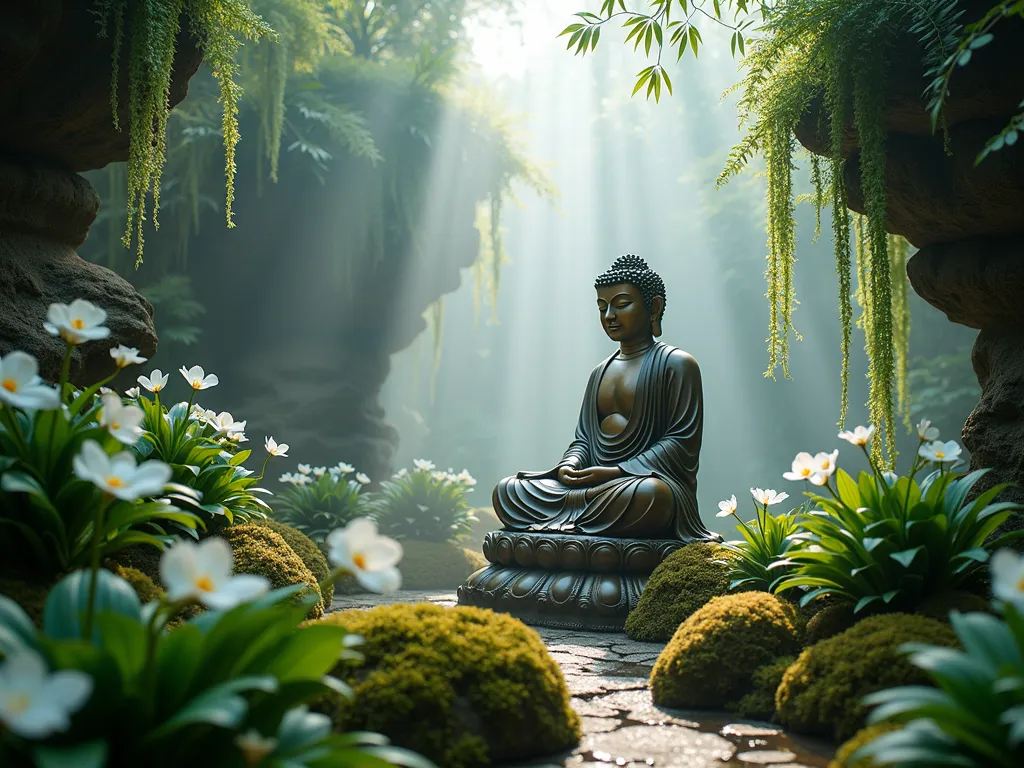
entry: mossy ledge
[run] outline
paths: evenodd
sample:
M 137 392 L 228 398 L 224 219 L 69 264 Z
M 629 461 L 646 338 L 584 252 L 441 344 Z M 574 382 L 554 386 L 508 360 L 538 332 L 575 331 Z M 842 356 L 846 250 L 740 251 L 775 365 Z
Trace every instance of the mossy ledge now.
M 400 604 L 331 614 L 321 621 L 337 623 L 366 639 L 360 648 L 364 661 L 341 660 L 332 673 L 354 687 L 355 702 L 337 698 L 322 705 L 338 730 L 365 730 L 383 733 L 396 744 L 417 751 L 445 768 L 459 768 L 525 761 L 573 748 L 580 739 L 580 720 L 569 704 L 570 696 L 564 678 L 536 632 L 511 617 L 479 608 Z

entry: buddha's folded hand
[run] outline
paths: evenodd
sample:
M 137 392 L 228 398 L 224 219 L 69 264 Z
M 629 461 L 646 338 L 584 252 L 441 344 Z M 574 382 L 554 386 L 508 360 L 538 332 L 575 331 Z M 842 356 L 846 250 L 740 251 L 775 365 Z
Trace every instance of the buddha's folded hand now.
M 564 467 L 559 471 L 559 480 L 568 487 L 594 487 L 610 481 L 623 477 L 625 473 L 618 467 L 610 467 L 594 466 L 578 470 Z

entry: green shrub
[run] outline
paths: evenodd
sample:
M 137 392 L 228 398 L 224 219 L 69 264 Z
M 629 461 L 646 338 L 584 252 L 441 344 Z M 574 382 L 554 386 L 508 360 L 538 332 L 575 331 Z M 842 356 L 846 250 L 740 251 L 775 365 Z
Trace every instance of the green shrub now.
M 244 573 L 264 576 L 269 580 L 272 589 L 303 583 L 309 585 L 308 590 L 302 590 L 295 598 L 299 599 L 312 591 L 319 601 L 310 609 L 309 618 L 318 618 L 324 615 L 324 605 L 317 581 L 309 569 L 279 534 L 263 526 L 247 524 L 225 528 L 221 536 L 228 541 L 233 553 L 235 573 Z
M 774 585 L 791 574 L 792 566 L 780 564 L 785 560 L 789 551 L 795 544 L 792 534 L 796 533 L 798 516 L 806 510 L 806 505 L 777 515 L 770 513 L 767 503 L 759 503 L 755 500 L 756 517 L 748 525 L 735 510 L 735 496 L 730 500 L 719 504 L 727 512 L 731 500 L 733 514 L 741 524 L 735 527 L 743 539 L 725 542 L 722 546 L 732 554 L 728 562 L 731 577 L 730 590 L 742 588 L 774 592 Z
M 293 527 L 272 519 L 254 520 L 254 524 L 266 527 L 280 535 L 300 558 L 318 582 L 323 583 L 330 574 L 331 570 L 326 558 L 320 548 L 307 535 Z M 334 584 L 329 584 L 322 595 L 325 608 L 329 608 L 333 600 Z
M 402 541 L 435 542 L 454 541 L 469 534 L 476 519 L 466 499 L 476 481 L 465 470 L 457 475 L 450 472 L 432 471 L 433 465 L 428 462 L 418 461 L 415 471 L 402 470 L 387 481 L 382 482 L 378 491 L 373 494 L 367 506 L 368 514 L 377 522 L 380 533 Z
M 580 719 L 569 705 L 569 693 L 560 670 L 535 632 L 509 616 L 475 608 L 400 604 L 331 614 L 319 623 L 341 625 L 366 639 L 359 649 L 365 661 L 341 660 L 333 673 L 355 688 L 355 700 L 334 699 L 324 705 L 338 729 L 374 730 L 389 736 L 396 744 L 414 749 L 445 768 L 460 768 L 522 761 L 572 748 L 580 738 Z
M 413 590 L 454 589 L 463 583 L 469 575 L 487 564 L 482 555 L 452 542 L 406 541 L 403 545 L 403 557 L 397 566 L 402 574 L 402 588 Z
M 824 607 L 808 619 L 805 629 L 805 643 L 809 646 L 837 635 L 849 629 L 860 619 L 867 617 L 855 615 L 852 604 L 845 602 L 834 602 Z
M 921 616 L 895 613 L 866 618 L 844 632 L 807 648 L 788 669 L 777 692 L 776 703 L 782 724 L 798 732 L 844 741 L 865 725 L 867 710 L 861 699 L 868 694 L 892 686 L 928 683 L 926 675 L 911 665 L 898 648 L 905 642 L 928 642 L 945 646 L 955 646 L 956 639 L 952 629 L 944 623 Z
M 833 759 L 829 764 L 828 768 L 878 768 L 879 764 L 867 757 L 854 760 L 850 759 L 860 748 L 868 744 L 881 735 L 899 729 L 899 725 L 891 723 L 882 723 L 868 726 L 860 730 L 851 738 L 838 748 Z
M 113 573 L 128 582 L 134 590 L 143 605 L 164 597 L 164 590 L 147 575 L 137 569 L 114 564 L 110 569 Z
M 964 613 L 974 612 L 991 613 L 991 602 L 974 593 L 961 590 L 955 590 L 933 596 L 923 601 L 916 612 L 922 615 L 949 623 L 951 611 L 958 611 Z
M 331 468 L 300 465 L 298 473 L 284 473 L 279 479 L 286 487 L 278 492 L 272 500 L 272 506 L 277 520 L 298 530 L 319 544 L 323 543 L 330 532 L 336 528 L 343 527 L 354 518 L 364 515 L 367 496 L 363 495 L 364 484 L 356 479 L 368 480 L 348 465 L 340 464 Z
M 631 639 L 642 641 L 666 641 L 673 636 L 680 624 L 714 597 L 727 594 L 730 582 L 729 567 L 722 561 L 726 551 L 718 545 L 705 543 L 691 543 L 672 553 L 652 573 L 636 607 L 627 618 L 624 630 Z
M 653 699 L 659 705 L 683 708 L 716 708 L 739 699 L 751 690 L 752 677 L 755 671 L 781 656 L 796 654 L 799 650 L 801 629 L 796 607 L 776 596 L 760 592 L 750 592 L 714 598 L 682 623 L 658 658 L 651 675 L 650 683 Z
M 753 690 L 737 702 L 733 704 L 727 704 L 726 708 L 741 717 L 765 720 L 773 720 L 775 713 L 775 695 L 778 687 L 786 670 L 795 660 L 795 656 L 782 656 L 754 671 L 751 682 Z

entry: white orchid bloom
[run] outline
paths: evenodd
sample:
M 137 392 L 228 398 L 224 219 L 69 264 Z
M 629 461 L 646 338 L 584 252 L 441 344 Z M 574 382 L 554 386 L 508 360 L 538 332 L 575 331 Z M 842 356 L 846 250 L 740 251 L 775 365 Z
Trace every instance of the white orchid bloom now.
M 194 390 L 204 390 L 210 388 L 219 384 L 219 378 L 214 374 L 206 374 L 204 370 L 201 366 L 197 365 L 187 369 L 183 366 L 178 370 Z
M 106 427 L 114 438 L 125 445 L 134 445 L 142 435 L 143 430 L 140 425 L 144 417 L 143 410 L 134 405 L 124 405 L 119 395 L 111 393 L 103 395 L 99 419 L 100 426 Z
M 764 506 L 770 506 L 780 503 L 789 497 L 786 492 L 778 493 L 772 489 L 751 488 L 750 491 L 755 501 Z
M 284 443 L 278 444 L 271 435 L 270 437 L 265 438 L 265 447 L 269 455 L 276 457 L 287 457 L 287 452 L 290 446 Z
M 233 741 L 241 753 L 246 766 L 258 766 L 278 747 L 278 739 L 271 737 L 264 737 L 255 729 L 250 729 L 246 733 L 237 735 Z
M 122 369 L 130 365 L 140 364 L 145 363 L 148 359 L 139 355 L 139 349 L 121 344 L 114 348 L 110 349 L 110 354 L 118 368 Z
M 435 465 L 431 462 L 427 460 L 419 459 L 414 459 L 413 463 L 416 470 L 424 472 L 430 472 L 435 469 Z
M 1024 613 L 1024 556 L 1008 549 L 1000 549 L 991 557 L 990 566 L 993 596 L 1015 606 L 1018 611 Z
M 728 499 L 718 502 L 719 511 L 715 517 L 722 518 L 735 514 L 738 506 L 738 503 L 735 494 Z
M 299 463 L 297 467 L 298 471 L 303 475 L 309 475 L 312 470 L 310 465 L 306 464 Z
M 869 442 L 874 432 L 874 426 L 870 425 L 866 427 L 862 426 L 857 426 L 852 432 L 844 430 L 838 433 L 838 437 L 856 446 L 864 446 Z
M 790 471 L 783 474 L 784 479 L 793 481 L 806 480 L 810 480 L 816 472 L 815 461 L 814 457 L 808 452 L 799 452 L 793 460 Z
M 81 479 L 92 483 L 106 492 L 122 500 L 131 501 L 160 493 L 171 478 L 172 470 L 167 464 L 154 460 L 147 461 L 137 466 L 133 454 L 128 451 L 124 451 L 109 457 L 95 440 L 86 440 L 82 445 L 81 452 L 72 459 L 74 474 Z
M 819 452 L 813 458 L 815 473 L 809 480 L 813 485 L 820 486 L 825 485 L 830 477 L 834 474 L 837 468 L 836 462 L 839 452 L 837 448 L 832 453 Z
M 370 478 L 366 475 L 362 473 L 357 472 L 354 477 L 357 483 L 361 485 L 366 485 L 371 482 Z
M 140 387 L 131 387 L 125 391 L 125 396 L 131 399 L 136 399 L 140 396 L 141 392 Z
M 930 420 L 922 419 L 917 426 L 917 431 L 920 441 L 925 442 L 932 442 L 938 440 L 940 434 L 938 428 L 932 427 Z
M 339 462 L 334 469 L 340 474 L 349 474 L 354 472 L 355 468 L 348 464 L 343 462 Z
M 393 539 L 379 535 L 376 523 L 368 518 L 356 518 L 348 523 L 345 528 L 337 528 L 327 535 L 328 558 L 332 565 L 353 574 L 361 586 L 370 591 L 384 594 L 396 591 L 401 586 L 401 574 L 395 566 L 401 560 L 403 552 L 402 545 Z
M 89 341 L 107 338 L 111 331 L 103 325 L 107 317 L 106 311 L 83 299 L 76 299 L 69 305 L 58 303 L 50 303 L 47 314 L 47 321 L 43 325 L 47 332 L 62 339 L 69 344 L 76 345 Z
M 327 468 L 322 466 L 312 468 L 312 473 L 314 477 L 319 478 L 323 477 L 327 472 Z
M 148 377 L 141 375 L 137 378 L 138 383 L 149 392 L 153 393 L 157 393 L 166 387 L 169 379 L 169 374 L 165 374 L 159 369 L 154 369 Z
M 919 455 L 929 461 L 940 464 L 953 463 L 959 459 L 961 452 L 961 448 L 956 442 L 951 440 L 944 443 L 941 441 L 937 441 L 922 444 L 919 449 Z
M 11 652 L 0 666 L 0 723 L 16 735 L 26 739 L 43 739 L 55 733 L 66 731 L 70 725 L 70 716 L 84 705 L 93 691 L 93 679 L 81 670 L 62 670 L 52 673 L 48 672 L 44 659 L 32 650 L 22 648 Z
M 37 410 L 54 410 L 60 407 L 60 398 L 56 389 L 43 383 L 38 374 L 38 362 L 32 355 L 19 350 L 15 350 L 0 358 L 0 403 L 5 403 L 14 407 Z
M 198 543 L 181 539 L 165 552 L 160 561 L 160 578 L 166 589 L 167 599 L 173 602 L 197 601 L 207 608 L 215 610 L 228 610 L 240 604 L 256 599 L 269 591 L 271 583 L 263 576 L 247 574 L 232 575 L 233 567 L 233 556 L 230 546 L 223 538 L 209 537 Z

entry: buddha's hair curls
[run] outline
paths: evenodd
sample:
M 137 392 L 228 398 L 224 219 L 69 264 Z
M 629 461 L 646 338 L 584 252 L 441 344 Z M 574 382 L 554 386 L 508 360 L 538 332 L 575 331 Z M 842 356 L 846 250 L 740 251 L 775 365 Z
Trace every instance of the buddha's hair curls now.
M 663 299 L 663 303 L 667 303 L 664 283 L 661 277 L 649 267 L 643 259 L 633 254 L 626 254 L 617 258 L 609 269 L 597 277 L 594 284 L 595 288 L 622 283 L 634 285 L 641 291 L 646 309 L 651 311 L 654 297 L 660 295 Z

